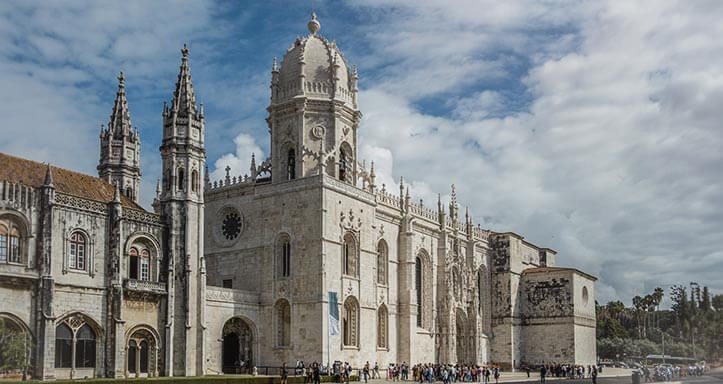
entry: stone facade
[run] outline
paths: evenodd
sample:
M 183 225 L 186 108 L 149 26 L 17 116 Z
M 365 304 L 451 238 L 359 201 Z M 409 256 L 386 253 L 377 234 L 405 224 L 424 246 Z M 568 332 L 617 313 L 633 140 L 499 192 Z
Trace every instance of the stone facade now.
M 205 165 L 205 128 L 203 106 L 196 103 L 185 46 L 172 102 L 163 106 L 163 137 L 160 149 L 163 168 L 151 214 L 138 206 L 140 135 L 131 125 L 122 73 L 108 128 L 102 130 L 99 178 L 0 154 L 0 316 L 34 341 L 29 358 L 36 378 L 61 378 L 195 375 L 243 372 L 251 366 L 277 366 L 299 360 L 324 362 L 349 361 L 357 368 L 367 362 L 451 362 L 498 363 L 507 368 L 546 362 L 595 363 L 594 278 L 576 270 L 555 267 L 555 251 L 533 245 L 515 233 L 496 233 L 473 224 L 467 212 L 461 213 L 453 185 L 449 203 L 413 201 L 402 179 L 396 192 L 377 185 L 373 162 L 368 169 L 358 157 L 358 130 L 362 115 L 357 102 L 357 68 L 349 67 L 337 45 L 319 35 L 320 23 L 314 16 L 309 23 L 310 35 L 297 39 L 271 71 L 271 102 L 268 110 L 271 156 L 264 160 L 252 158 L 248 172 L 210 182 Z M 330 313 L 338 313 L 339 332 L 330 328 Z

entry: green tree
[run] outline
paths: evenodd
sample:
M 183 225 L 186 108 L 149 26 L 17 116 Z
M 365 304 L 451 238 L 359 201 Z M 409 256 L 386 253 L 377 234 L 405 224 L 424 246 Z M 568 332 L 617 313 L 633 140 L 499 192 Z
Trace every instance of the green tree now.
M 27 334 L 12 323 L 4 319 L 0 318 L 0 371 L 7 371 L 22 370 L 27 368 L 31 349 L 30 340 Z
M 703 286 L 702 303 L 702 311 L 706 313 L 710 311 L 711 307 L 711 303 L 710 294 L 709 290 L 707 286 Z
M 719 312 L 723 311 L 723 294 L 717 294 L 712 297 L 712 305 L 715 310 Z

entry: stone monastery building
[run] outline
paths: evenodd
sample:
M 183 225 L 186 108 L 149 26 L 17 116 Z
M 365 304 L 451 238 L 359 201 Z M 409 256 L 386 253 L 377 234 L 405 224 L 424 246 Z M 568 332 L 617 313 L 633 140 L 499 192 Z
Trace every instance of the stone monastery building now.
M 555 267 L 555 251 L 529 243 L 516 233 L 497 233 L 474 225 L 467 213 L 461 214 L 453 186 L 450 202 L 429 207 L 412 200 L 402 181 L 397 192 L 376 185 L 373 162 L 368 170 L 358 158 L 358 129 L 362 114 L 357 102 L 358 78 L 356 67 L 350 68 L 335 43 L 319 35 L 320 23 L 312 16 L 307 37 L 297 39 L 271 71 L 271 96 L 268 119 L 271 158 L 252 160 L 248 174 L 211 182 L 206 171 L 204 105 L 197 105 L 191 80 L 188 49 L 184 46 L 178 78 L 171 103 L 164 105 L 161 152 L 163 172 L 151 213 L 139 206 L 140 135 L 131 123 L 122 73 L 109 124 L 101 132 L 98 178 L 0 153 L 0 316 L 8 327 L 32 341 L 28 356 L 35 378 L 60 378 L 200 375 L 241 372 L 252 366 L 279 366 L 283 363 L 346 361 L 359 368 L 367 361 L 385 367 L 389 362 L 494 363 L 509 367 L 548 362 L 595 364 L 595 336 L 594 277 L 574 269 Z

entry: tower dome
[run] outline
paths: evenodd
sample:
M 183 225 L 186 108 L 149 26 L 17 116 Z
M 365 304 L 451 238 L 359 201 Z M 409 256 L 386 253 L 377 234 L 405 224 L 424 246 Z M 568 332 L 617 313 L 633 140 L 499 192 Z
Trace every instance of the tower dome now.
M 341 101 L 348 106 L 356 109 L 356 74 L 350 72 L 343 55 L 334 41 L 329 41 L 318 33 L 321 25 L 313 12 L 308 24 L 309 34 L 303 38 L 297 38 L 293 44 L 287 50 L 282 59 L 280 69 L 274 61 L 272 84 L 272 104 L 283 103 L 298 96 L 305 96 L 309 98 Z

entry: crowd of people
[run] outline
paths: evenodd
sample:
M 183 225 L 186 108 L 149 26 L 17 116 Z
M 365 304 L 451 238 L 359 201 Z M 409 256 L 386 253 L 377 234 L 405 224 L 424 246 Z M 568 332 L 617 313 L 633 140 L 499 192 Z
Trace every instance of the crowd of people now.
M 699 376 L 703 374 L 705 368 L 694 365 L 686 367 L 673 366 L 669 365 L 661 365 L 653 368 L 643 367 L 639 369 L 640 373 L 644 378 L 645 383 L 646 382 L 672 381 L 674 379 L 679 379 L 685 376 Z
M 587 365 L 587 367 L 581 365 L 559 364 L 550 364 L 546 365 L 542 365 L 539 369 L 541 383 L 545 383 L 545 379 L 548 377 L 557 377 L 575 379 L 591 378 L 593 383 L 597 383 L 597 378 L 599 371 L 599 367 L 592 365 Z M 530 368 L 526 367 L 525 369 L 529 377 Z
M 358 370 L 359 380 L 366 383 L 371 379 L 379 379 L 384 378 L 389 381 L 413 381 L 422 384 L 440 382 L 446 384 L 462 382 L 478 382 L 489 384 L 494 380 L 495 384 L 499 382 L 501 371 L 498 366 L 484 366 L 469 364 L 444 364 L 422 363 L 411 366 L 404 362 L 400 363 L 390 363 L 383 372 L 378 363 L 371 364 L 367 361 L 360 369 L 354 368 L 347 362 L 336 361 L 330 366 L 325 366 L 316 362 L 306 365 L 301 361 L 296 364 L 294 371 L 295 376 L 304 376 L 304 384 L 319 384 L 323 375 L 332 375 L 335 383 L 348 383 L 354 371 Z M 594 365 L 549 364 L 535 367 L 539 373 L 540 384 L 545 384 L 547 378 L 592 379 L 593 384 L 597 384 L 597 376 L 603 369 Z M 638 370 L 640 376 L 644 377 L 645 382 L 671 381 L 672 379 L 703 374 L 703 368 L 698 366 L 682 367 L 677 367 L 666 365 L 661 365 L 654 368 L 643 367 Z M 285 364 L 281 369 L 282 384 L 286 384 L 289 372 Z M 528 378 L 533 369 L 528 366 L 522 368 L 526 372 Z

